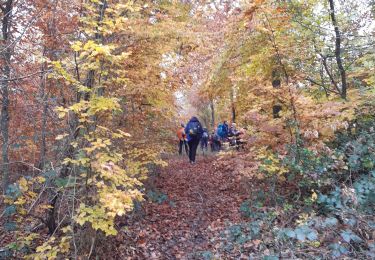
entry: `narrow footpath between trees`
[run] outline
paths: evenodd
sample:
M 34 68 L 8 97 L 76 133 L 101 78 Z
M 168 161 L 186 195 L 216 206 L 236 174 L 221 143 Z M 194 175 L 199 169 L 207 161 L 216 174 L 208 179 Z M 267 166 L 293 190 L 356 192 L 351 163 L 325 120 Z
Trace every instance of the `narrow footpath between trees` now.
M 125 259 L 131 255 L 130 259 L 201 259 L 212 256 L 208 253 L 217 251 L 220 244 L 220 233 L 231 223 L 237 223 L 241 221 L 240 205 L 248 197 L 240 172 L 233 169 L 233 165 L 226 163 L 221 163 L 220 158 L 211 156 L 211 157 L 200 157 L 195 165 L 190 165 L 185 157 L 169 160 L 169 166 L 161 170 L 160 175 L 155 178 L 155 182 L 151 185 L 153 190 L 148 192 L 147 201 L 143 203 L 140 216 L 132 218 L 129 228 L 117 236 L 112 253 L 116 253 L 115 259 Z M 137 243 L 129 242 L 130 238 L 134 239 Z

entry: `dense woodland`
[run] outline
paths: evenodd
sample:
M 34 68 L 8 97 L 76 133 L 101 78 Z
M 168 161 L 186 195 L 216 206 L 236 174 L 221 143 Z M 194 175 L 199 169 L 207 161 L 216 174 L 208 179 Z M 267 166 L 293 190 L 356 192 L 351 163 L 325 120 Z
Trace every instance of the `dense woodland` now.
M 0 0 L 1 25 L 0 44 L 1 156 L 0 259 L 346 259 L 375 259 L 375 0 L 50 0 Z M 228 120 L 246 130 L 246 146 L 239 151 L 229 150 L 198 157 L 197 165 L 188 165 L 186 157 L 177 155 L 176 128 L 195 114 L 210 131 L 221 121 Z

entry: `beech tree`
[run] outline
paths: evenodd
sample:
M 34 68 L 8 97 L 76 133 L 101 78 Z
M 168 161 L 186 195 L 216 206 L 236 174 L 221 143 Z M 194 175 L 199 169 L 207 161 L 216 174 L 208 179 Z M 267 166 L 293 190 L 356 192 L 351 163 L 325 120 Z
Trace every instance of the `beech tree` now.
M 12 22 L 14 2 L 11 0 L 7 0 L 9 1 L 2 2 L 0 6 L 2 13 L 2 36 L 0 40 L 1 42 L 1 77 L 1 98 L 2 103 L 1 114 L 1 121 L 2 145 L 2 164 L 3 178 L 2 176 L 3 191 L 5 192 L 8 186 L 9 180 L 9 123 L 10 117 L 9 113 L 10 99 L 10 93 L 11 71 L 12 57 L 14 45 L 12 35 L 12 30 L 13 20 Z

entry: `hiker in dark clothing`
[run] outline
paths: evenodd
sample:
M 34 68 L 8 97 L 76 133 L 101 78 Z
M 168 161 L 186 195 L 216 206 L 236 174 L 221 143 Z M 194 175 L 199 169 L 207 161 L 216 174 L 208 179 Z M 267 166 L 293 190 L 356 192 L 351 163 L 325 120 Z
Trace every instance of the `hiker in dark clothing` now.
M 191 164 L 195 163 L 196 152 L 199 145 L 199 143 L 203 133 L 203 129 L 201 124 L 197 118 L 193 116 L 190 120 L 186 126 L 185 131 L 187 138 L 189 149 L 189 159 Z
M 225 134 L 225 138 L 227 138 L 229 133 L 229 126 L 226 120 L 225 122 L 224 120 L 223 124 L 225 131 L 224 129 Z
M 211 152 L 220 151 L 221 147 L 220 137 L 219 137 L 215 131 L 214 129 L 211 134 L 209 139 L 211 148 Z
M 209 136 L 207 128 L 203 128 L 203 131 L 202 136 L 200 142 L 201 142 L 201 146 L 202 152 L 206 151 L 207 153 L 208 149 L 208 144 Z
M 232 123 L 229 129 L 228 136 L 229 141 L 230 145 L 231 146 L 235 146 L 238 151 L 239 149 L 239 143 L 240 137 L 241 132 L 237 130 L 236 125 L 235 123 Z

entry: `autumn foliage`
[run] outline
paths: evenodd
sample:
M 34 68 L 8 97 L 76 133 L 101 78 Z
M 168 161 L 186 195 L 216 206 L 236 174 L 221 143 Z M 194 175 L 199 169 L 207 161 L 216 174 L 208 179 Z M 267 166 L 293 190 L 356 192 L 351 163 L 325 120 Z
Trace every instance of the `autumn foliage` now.
M 248 257 L 267 259 L 316 257 L 321 258 L 348 257 L 362 259 L 375 257 L 374 230 L 375 147 L 374 122 L 374 1 L 339 1 L 335 0 L 287 1 L 260 0 L 252 1 L 168 1 L 88 0 L 20 1 L 0 1 L 2 34 L 0 38 L 1 150 L 2 194 L 1 203 L 0 256 L 30 259 L 81 259 L 135 257 L 150 259 L 234 259 Z M 223 151 L 205 158 L 194 167 L 175 157 L 175 129 L 194 113 L 211 132 L 222 121 L 226 120 L 240 127 L 246 144 L 237 151 Z

